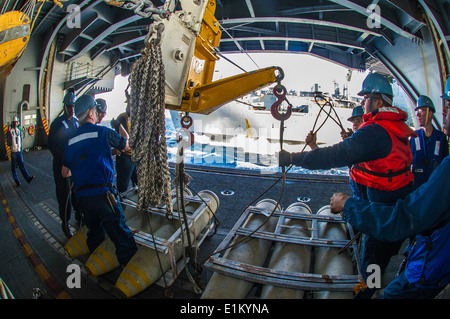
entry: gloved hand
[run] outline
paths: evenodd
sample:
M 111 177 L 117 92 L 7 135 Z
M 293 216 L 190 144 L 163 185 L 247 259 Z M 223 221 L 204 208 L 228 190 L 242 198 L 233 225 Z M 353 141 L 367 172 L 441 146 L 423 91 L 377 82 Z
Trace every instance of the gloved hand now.
M 334 214 L 337 214 L 342 212 L 344 208 L 345 203 L 350 196 L 343 193 L 334 193 L 330 201 L 330 212 Z
M 291 153 L 284 150 L 283 150 L 279 152 L 279 166 L 282 167 L 288 166 L 292 163 L 291 160 Z
M 343 130 L 340 134 L 343 141 L 344 140 L 349 137 L 354 133 L 352 129 L 348 128 L 347 131 Z
M 312 132 L 314 131 L 310 131 L 307 136 L 305 140 L 305 144 L 307 145 L 313 150 L 318 148 L 317 141 L 317 135 Z

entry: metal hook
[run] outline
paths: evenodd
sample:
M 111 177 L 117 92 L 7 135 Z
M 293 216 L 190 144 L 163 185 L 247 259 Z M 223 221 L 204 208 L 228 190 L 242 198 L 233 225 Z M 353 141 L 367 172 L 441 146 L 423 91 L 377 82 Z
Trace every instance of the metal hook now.
M 286 98 L 285 96 L 287 91 L 285 87 L 283 85 L 279 84 L 278 85 L 274 87 L 273 92 L 276 97 L 277 97 L 277 101 L 274 102 L 271 108 L 271 113 L 274 118 L 281 121 L 281 120 L 285 120 L 289 119 L 292 113 L 292 106 Z M 282 113 L 280 111 L 280 106 L 283 101 L 287 101 L 288 105 L 286 112 Z

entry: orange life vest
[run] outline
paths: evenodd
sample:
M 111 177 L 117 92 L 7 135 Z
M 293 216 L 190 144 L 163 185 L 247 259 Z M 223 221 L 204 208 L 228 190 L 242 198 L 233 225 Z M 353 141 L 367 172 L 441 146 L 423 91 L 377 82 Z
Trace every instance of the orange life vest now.
M 351 169 L 351 178 L 356 182 L 374 189 L 390 191 L 399 189 L 410 183 L 413 179 L 413 175 L 411 172 L 412 155 L 408 141 L 410 137 L 418 135 L 414 131 L 403 122 L 407 119 L 407 113 L 396 107 L 383 107 L 363 116 L 364 122 L 360 128 L 370 125 L 377 124 L 384 128 L 388 133 L 392 142 L 392 147 L 389 155 L 381 159 L 355 164 Z

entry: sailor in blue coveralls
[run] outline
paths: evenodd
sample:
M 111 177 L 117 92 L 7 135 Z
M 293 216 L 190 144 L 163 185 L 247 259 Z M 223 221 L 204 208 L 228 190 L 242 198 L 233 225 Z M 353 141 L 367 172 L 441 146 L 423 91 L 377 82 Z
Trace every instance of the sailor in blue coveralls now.
M 421 185 L 426 182 L 434 169 L 440 164 L 443 159 L 449 155 L 448 143 L 447 136 L 441 131 L 433 127 L 432 120 L 433 116 L 436 111 L 433 103 L 430 98 L 422 94 L 417 101 L 416 113 L 421 129 L 415 131 L 419 136 L 410 139 L 411 151 L 413 156 L 412 167 L 412 171 L 414 175 L 414 188 L 416 189 Z
M 64 113 L 55 119 L 51 124 L 48 137 L 48 146 L 53 156 L 53 172 L 56 190 L 56 195 L 59 208 L 59 215 L 62 222 L 62 229 L 66 237 L 70 238 L 72 234 L 68 225 L 68 221 L 71 219 L 72 205 L 76 212 L 76 217 L 79 221 L 80 218 L 73 192 L 73 190 L 71 195 L 71 178 L 65 178 L 61 175 L 61 171 L 65 144 L 70 136 L 74 133 L 79 126 L 78 119 L 73 116 L 76 95 L 70 90 L 65 96 L 63 101 L 64 107 Z
M 105 231 L 116 247 L 116 255 L 120 264 L 125 265 L 137 250 L 133 235 L 126 223 L 122 208 L 114 186 L 114 168 L 111 147 L 121 150 L 129 149 L 127 138 L 123 137 L 113 130 L 104 126 L 96 125 L 98 120 L 97 111 L 97 105 L 92 96 L 84 95 L 75 102 L 75 114 L 79 119 L 81 126 L 68 141 L 65 148 L 65 156 L 62 174 L 66 176 L 72 174 L 79 206 L 83 216 L 83 222 L 88 226 L 87 243 L 90 252 L 94 251 L 103 241 L 105 237 Z

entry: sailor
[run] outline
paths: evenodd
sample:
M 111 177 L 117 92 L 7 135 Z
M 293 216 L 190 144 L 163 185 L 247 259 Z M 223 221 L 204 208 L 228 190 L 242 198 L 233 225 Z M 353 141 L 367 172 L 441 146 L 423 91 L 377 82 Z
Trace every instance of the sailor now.
M 132 186 L 136 186 L 137 184 L 136 163 L 133 162 L 131 158 L 132 154 L 131 148 L 130 150 L 123 152 L 116 150 L 116 160 L 117 184 L 117 188 L 120 193 L 125 192 L 128 188 L 131 178 Z M 130 126 L 130 105 L 131 104 L 127 103 L 126 111 L 122 113 L 118 116 L 116 120 L 111 120 L 111 125 L 117 132 L 121 134 L 121 131 L 124 130 L 129 134 Z
M 53 156 L 53 173 L 56 189 L 56 193 L 59 209 L 59 215 L 62 222 L 62 229 L 66 237 L 70 238 L 72 234 L 67 222 L 71 219 L 72 205 L 75 211 L 75 216 L 77 220 L 81 220 L 81 215 L 79 212 L 73 191 L 71 191 L 72 178 L 65 178 L 61 175 L 61 171 L 64 153 L 64 146 L 68 139 L 76 130 L 79 126 L 78 119 L 74 117 L 74 106 L 76 97 L 74 92 L 71 88 L 63 98 L 63 114 L 55 119 L 51 124 L 48 137 L 48 146 Z
M 357 105 L 359 106 L 354 107 L 352 111 L 352 115 L 347 120 L 352 123 L 352 129 L 349 129 L 345 132 L 341 132 L 341 136 L 343 140 L 351 136 L 363 123 L 363 121 L 364 109 L 362 105 Z
M 19 117 L 15 116 L 12 121 L 11 126 L 7 133 L 7 144 L 11 149 L 11 167 L 13 178 L 17 186 L 20 186 L 21 184 L 18 177 L 16 169 L 18 166 L 25 180 L 29 183 L 34 179 L 34 176 L 30 175 L 27 170 L 24 163 L 22 155 L 22 132 L 20 128 L 19 121 Z
M 353 124 L 352 129 L 349 128 L 347 131 L 342 131 L 341 134 L 342 140 L 344 140 L 349 137 L 362 125 L 363 121 L 364 110 L 362 105 L 357 105 L 359 106 L 354 107 L 352 111 L 352 115 L 347 120 Z M 312 150 L 318 148 L 317 141 L 317 136 L 312 131 L 310 132 L 309 132 L 305 140 L 305 144 L 309 146 Z
M 72 174 L 79 206 L 83 214 L 83 221 L 89 229 L 86 242 L 90 252 L 94 251 L 105 239 L 105 231 L 116 247 L 116 255 L 120 264 L 125 265 L 137 250 L 133 235 L 126 224 L 124 215 L 114 185 L 114 170 L 111 147 L 123 150 L 129 150 L 127 138 L 121 136 L 113 130 L 104 126 L 96 125 L 98 118 L 95 99 L 88 95 L 83 95 L 75 102 L 75 114 L 79 118 L 81 126 L 66 144 L 64 165 L 62 171 L 63 176 Z
M 426 182 L 434 169 L 440 164 L 443 159 L 449 155 L 448 142 L 447 137 L 442 131 L 435 129 L 432 123 L 433 116 L 436 111 L 432 100 L 427 96 L 421 95 L 417 101 L 415 110 L 421 129 L 415 131 L 418 136 L 410 139 L 411 151 L 413 156 L 412 167 L 412 171 L 414 175 L 414 189 L 417 189 L 421 185 Z
M 373 203 L 363 200 L 358 200 L 342 193 L 334 193 L 330 203 L 331 212 L 336 213 L 342 212 L 343 218 L 356 228 L 382 241 L 399 241 L 411 236 L 415 236 L 408 247 L 407 259 L 403 264 L 404 268 L 400 269 L 399 275 L 385 288 L 383 298 L 400 298 L 409 299 L 418 298 L 423 299 L 436 297 L 450 282 L 450 189 L 448 185 L 450 179 L 450 156 L 447 156 L 433 172 L 426 182 L 402 200 L 398 200 L 394 206 L 377 203 Z M 446 134 L 450 136 L 450 113 L 448 109 L 444 122 Z
M 364 122 L 356 132 L 350 137 L 341 142 L 330 147 L 320 148 L 309 152 L 291 153 L 284 151 L 279 152 L 279 166 L 287 166 L 292 164 L 309 169 L 329 169 L 336 167 L 351 166 L 351 178 L 357 183 L 363 197 L 372 202 L 378 202 L 392 204 L 409 194 L 413 189 L 413 176 L 410 168 L 412 157 L 408 141 L 410 137 L 417 134 L 404 123 L 407 118 L 407 113 L 398 108 L 391 105 L 393 94 L 389 81 L 382 74 L 370 73 L 363 82 L 362 89 L 359 95 L 364 97 L 365 113 L 363 117 Z M 378 264 L 383 273 L 392 256 L 397 254 L 402 242 L 383 242 L 369 236 L 363 236 L 364 246 L 361 265 L 366 279 L 369 273 L 365 272 L 370 264 Z M 369 298 L 375 291 L 371 289 L 359 292 L 356 298 Z
M 98 105 L 97 110 L 98 118 L 98 122 L 97 124 L 101 123 L 103 119 L 106 115 L 107 111 L 107 104 L 105 100 L 100 98 L 99 98 L 95 100 Z

